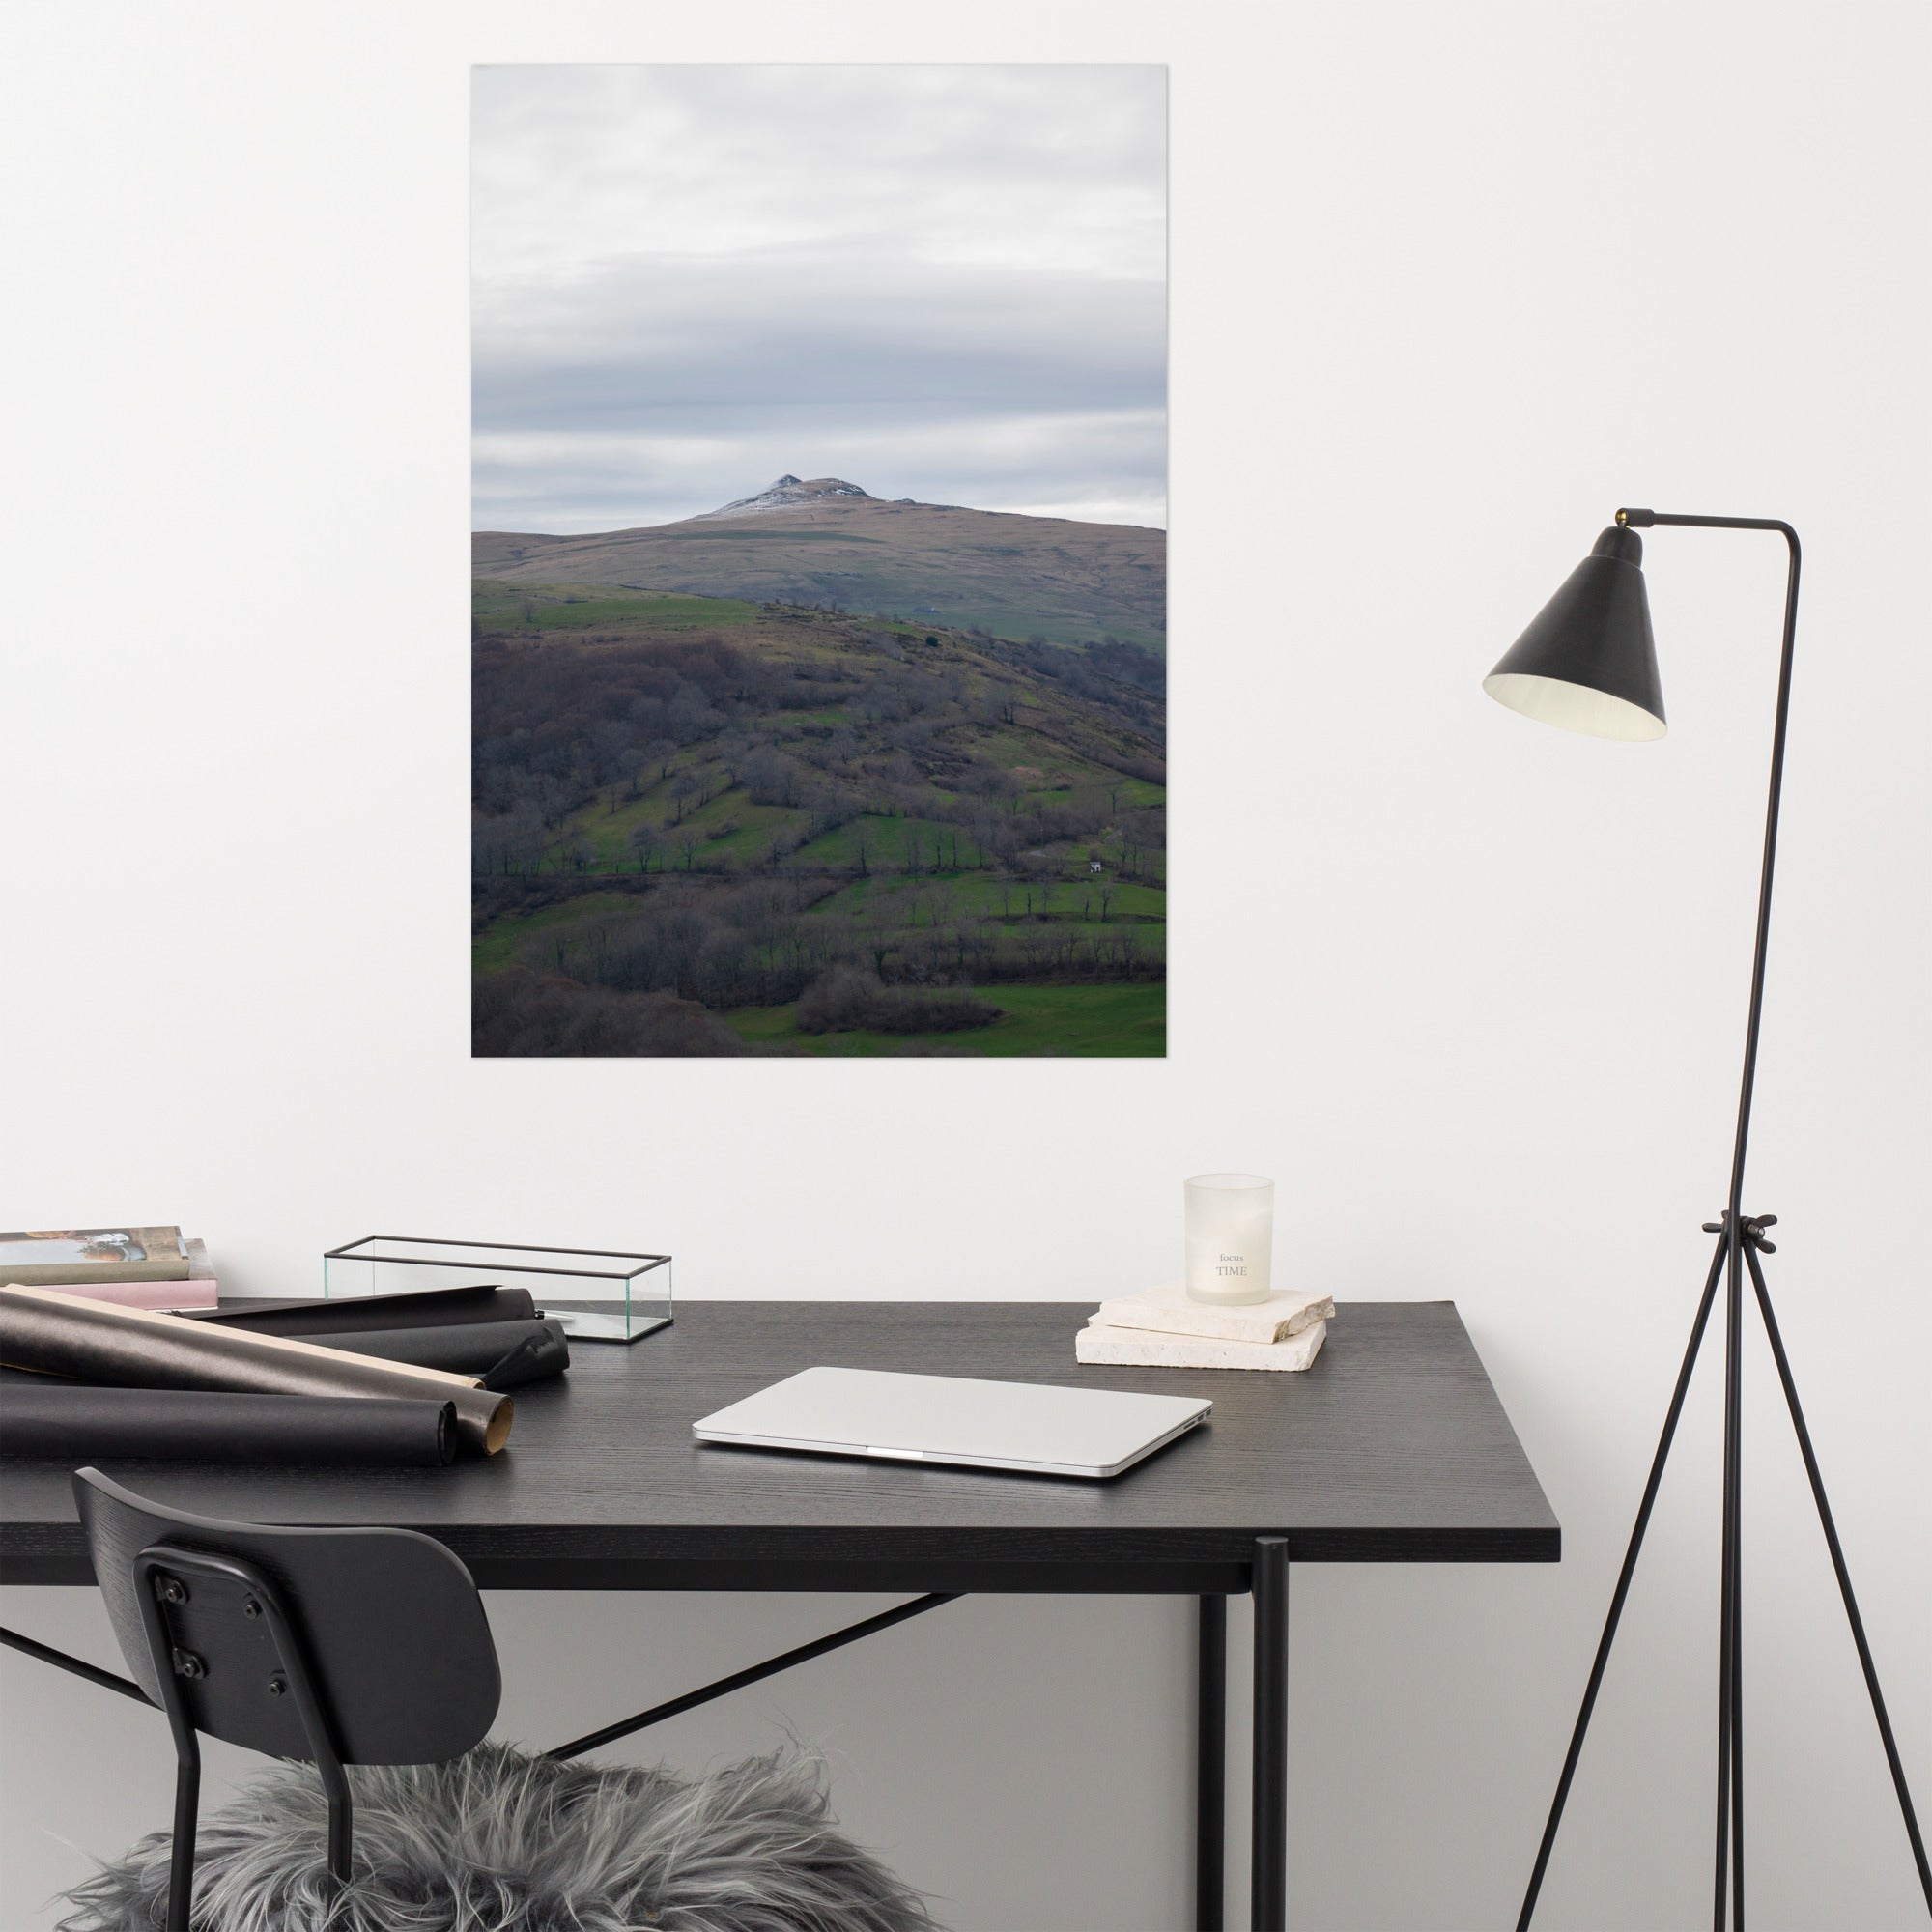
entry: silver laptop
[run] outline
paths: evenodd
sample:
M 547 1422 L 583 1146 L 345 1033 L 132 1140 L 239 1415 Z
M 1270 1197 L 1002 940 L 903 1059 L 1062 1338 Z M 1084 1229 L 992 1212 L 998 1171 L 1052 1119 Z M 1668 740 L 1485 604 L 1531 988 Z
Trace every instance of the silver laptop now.
M 814 1366 L 694 1423 L 694 1435 L 708 1442 L 1090 1478 L 1111 1478 L 1207 1419 L 1212 1403 L 1194 1398 Z

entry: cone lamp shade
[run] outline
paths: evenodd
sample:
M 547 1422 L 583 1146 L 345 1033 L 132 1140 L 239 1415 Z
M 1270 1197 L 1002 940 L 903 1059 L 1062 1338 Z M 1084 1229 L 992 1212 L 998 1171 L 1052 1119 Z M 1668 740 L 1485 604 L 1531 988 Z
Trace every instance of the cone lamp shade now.
M 1616 526 L 1602 532 L 1594 547 L 1485 679 L 1484 689 L 1501 703 L 1532 719 L 1586 735 L 1627 741 L 1656 740 L 1665 735 L 1666 724 L 1641 559 L 1642 540 L 1634 529 Z

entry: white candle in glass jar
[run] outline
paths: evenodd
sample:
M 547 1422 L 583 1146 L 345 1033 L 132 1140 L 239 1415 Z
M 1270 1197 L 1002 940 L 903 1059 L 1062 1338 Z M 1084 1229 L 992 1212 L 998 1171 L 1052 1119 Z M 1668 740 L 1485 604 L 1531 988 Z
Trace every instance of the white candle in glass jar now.
M 1225 1305 L 1260 1302 L 1270 1294 L 1274 1184 L 1268 1178 L 1244 1174 L 1218 1173 L 1191 1177 L 1184 1182 L 1186 1288 L 1190 1299 Z

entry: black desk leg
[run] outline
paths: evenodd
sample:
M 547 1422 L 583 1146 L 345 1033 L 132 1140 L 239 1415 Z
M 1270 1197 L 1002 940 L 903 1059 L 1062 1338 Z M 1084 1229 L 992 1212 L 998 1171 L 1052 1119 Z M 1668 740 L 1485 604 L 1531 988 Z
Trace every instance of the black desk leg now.
M 1224 1932 L 1224 1890 L 1227 1624 L 1226 1597 L 1203 1594 L 1199 1600 L 1197 1708 L 1196 1932 Z
M 1254 1657 L 1253 1706 L 1253 1801 L 1251 1913 L 1252 1932 L 1286 1932 L 1289 1578 L 1288 1542 L 1283 1538 L 1258 1538 L 1253 1562 Z

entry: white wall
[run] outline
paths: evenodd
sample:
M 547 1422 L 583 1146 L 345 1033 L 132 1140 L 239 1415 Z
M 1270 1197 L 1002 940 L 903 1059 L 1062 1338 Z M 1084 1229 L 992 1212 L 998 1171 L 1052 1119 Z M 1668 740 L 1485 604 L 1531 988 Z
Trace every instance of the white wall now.
M 1748 1203 L 1783 1216 L 1774 1285 L 1907 1760 L 1931 1809 L 1924 1180 L 1928 1160 L 1926 622 L 1927 14 L 1916 5 L 1525 7 L 790 6 L 176 5 L 16 9 L 6 142 L 5 716 L 0 798 L 8 838 L 0 1222 L 163 1217 L 206 1234 L 231 1286 L 270 1294 L 315 1288 L 322 1248 L 378 1226 L 673 1249 L 692 1296 L 1094 1297 L 1151 1280 L 1173 1259 L 1179 1176 L 1231 1162 L 1283 1178 L 1286 1267 L 1345 1296 L 1455 1296 L 1566 1527 L 1560 1569 L 1303 1571 L 1294 1581 L 1293 1916 L 1299 1927 L 1496 1925 L 1513 1914 L 1693 1304 L 1728 1153 L 1782 565 L 1775 538 L 1656 531 L 1647 548 L 1674 732 L 1660 748 L 1606 746 L 1536 729 L 1484 700 L 1477 680 L 1622 501 L 1793 519 L 1808 552 L 1757 1150 Z M 1149 1063 L 471 1064 L 466 1051 L 466 94 L 472 59 L 1166 59 L 1174 100 L 1174 1051 Z M 1178 1926 L 1189 1887 L 1183 1605 L 972 1601 L 679 1724 L 661 1743 L 681 1764 L 759 1747 L 784 1720 L 836 1751 L 839 1808 L 967 1929 Z M 1747 1358 L 1747 1651 L 1752 1917 L 1764 1928 L 1917 1924 L 1916 1889 L 1868 1710 L 1762 1346 Z M 1717 1648 L 1715 1375 L 1699 1384 L 1545 1896 L 1549 1927 L 1680 1923 L 1707 1897 Z M 513 1731 L 542 1741 L 830 1626 L 851 1602 L 495 1598 Z M 5 1925 L 47 1925 L 44 1896 L 166 1812 L 167 1746 L 156 1722 L 5 1655 Z M 13 1589 L 4 1621 L 110 1655 L 87 1595 Z

